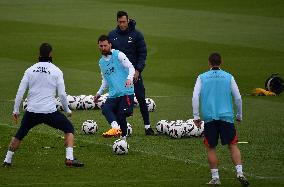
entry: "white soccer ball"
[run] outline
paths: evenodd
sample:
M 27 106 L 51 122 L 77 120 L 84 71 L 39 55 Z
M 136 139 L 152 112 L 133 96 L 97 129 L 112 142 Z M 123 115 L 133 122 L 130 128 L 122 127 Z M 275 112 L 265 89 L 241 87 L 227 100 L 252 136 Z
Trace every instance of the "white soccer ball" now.
M 85 120 L 87 121 L 83 122 L 82 127 L 82 131 L 86 134 L 94 134 L 98 131 L 98 127 L 97 123 L 93 120 Z
M 81 102 L 82 104 L 82 108 L 86 110 L 94 109 L 96 106 L 95 102 L 94 101 L 94 96 L 92 95 L 87 95 L 89 96 L 85 96 L 82 100 Z
M 131 136 L 132 134 L 132 130 L 133 132 L 131 124 L 127 122 L 127 137 Z
M 80 103 L 78 97 L 76 96 L 67 95 L 68 106 L 71 110 L 75 110 L 79 107 Z
M 63 111 L 64 110 L 61 102 L 59 97 L 57 97 L 56 100 L 56 107 L 58 111 Z
M 153 99 L 149 98 L 147 98 L 145 99 L 148 109 L 149 112 L 153 112 L 155 110 L 156 106 L 156 105 Z
M 27 106 L 27 103 L 28 101 L 26 97 L 25 100 L 23 102 L 23 110 L 26 110 Z
M 156 130 L 158 134 L 166 134 L 166 127 L 168 129 L 169 122 L 166 120 L 161 120 L 157 122 L 156 126 Z
M 176 123 L 171 126 L 170 127 L 169 132 L 169 136 L 173 138 L 179 139 L 184 136 L 184 131 L 183 127 L 181 123 Z
M 79 110 L 84 109 L 83 106 L 83 101 L 86 96 L 87 95 L 81 95 L 77 96 L 77 97 L 79 104 L 77 108 Z
M 192 136 L 191 131 L 195 130 L 194 129 L 194 124 L 193 123 L 185 122 L 184 121 L 183 126 L 185 132 L 185 136 L 188 137 Z
M 96 106 L 100 109 L 101 109 L 103 105 L 106 101 L 107 100 L 108 94 L 103 94 L 103 96 L 102 94 L 98 100 L 97 99 Z
M 194 137 L 198 137 L 203 135 L 204 127 L 204 121 L 202 121 L 202 123 L 199 129 L 198 127 L 197 127 L 193 121 L 193 119 L 190 119 L 185 122 L 188 124 L 189 126 L 189 124 L 193 126 L 191 127 L 193 127 L 191 131 L 187 133 L 187 136 Z
M 114 153 L 118 155 L 120 155 L 127 154 L 129 149 L 129 144 L 125 141 L 127 140 L 119 139 L 117 140 L 113 143 L 113 144 L 112 148 Z

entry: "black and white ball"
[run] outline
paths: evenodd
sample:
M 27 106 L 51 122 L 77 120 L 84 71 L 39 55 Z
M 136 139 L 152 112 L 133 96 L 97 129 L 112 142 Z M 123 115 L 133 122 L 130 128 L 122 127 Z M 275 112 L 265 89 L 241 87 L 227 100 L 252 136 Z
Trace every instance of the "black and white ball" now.
M 169 122 L 166 120 L 161 120 L 157 122 L 156 126 L 156 130 L 158 134 L 166 134 L 166 127 L 168 129 Z
M 179 139 L 184 136 L 184 130 L 182 124 L 183 123 L 176 123 L 172 125 L 171 124 L 169 131 L 169 136 L 176 139 Z
M 127 154 L 129 149 L 129 145 L 126 140 L 123 139 L 120 139 L 116 140 L 113 144 L 112 149 L 115 154 L 120 155 Z
M 156 105 L 153 99 L 149 98 L 147 98 L 145 99 L 148 109 L 149 112 L 153 112 L 155 110 L 156 106 Z
M 87 120 L 83 122 L 82 126 L 82 130 L 84 133 L 85 134 L 94 134 L 98 131 L 98 127 L 97 123 L 93 120 Z
M 96 106 L 95 102 L 94 101 L 94 96 L 92 95 L 87 95 L 89 96 L 85 96 L 82 100 L 81 102 L 82 104 L 82 108 L 86 110 L 94 109 Z
M 76 110 L 79 106 L 80 105 L 78 97 L 76 96 L 67 95 L 67 97 L 68 105 L 69 109 L 74 110 Z
M 97 99 L 96 106 L 100 109 L 101 109 L 103 105 L 106 101 L 107 100 L 108 94 L 103 94 L 103 96 L 102 94 L 98 100 Z
M 58 111 L 63 111 L 64 110 L 60 99 L 58 96 L 56 99 L 56 107 Z

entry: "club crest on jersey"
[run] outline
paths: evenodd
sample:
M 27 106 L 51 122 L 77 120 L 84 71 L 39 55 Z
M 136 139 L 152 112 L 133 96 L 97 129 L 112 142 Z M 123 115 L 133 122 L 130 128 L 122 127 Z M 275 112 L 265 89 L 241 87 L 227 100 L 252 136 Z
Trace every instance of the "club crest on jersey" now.
M 128 41 L 128 43 L 131 43 L 132 41 L 132 37 L 129 36 Z

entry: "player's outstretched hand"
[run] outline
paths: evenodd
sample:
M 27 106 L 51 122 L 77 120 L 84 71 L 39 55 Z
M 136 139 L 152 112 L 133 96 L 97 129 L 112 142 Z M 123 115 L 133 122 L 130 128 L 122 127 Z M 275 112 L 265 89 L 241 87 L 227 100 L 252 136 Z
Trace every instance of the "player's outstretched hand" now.
M 96 103 L 100 97 L 101 95 L 97 93 L 94 97 L 94 102 Z
M 199 128 L 201 127 L 202 121 L 201 119 L 196 119 L 198 120 L 193 120 L 194 124 Z
M 12 115 L 14 123 L 17 124 L 18 122 L 19 117 L 19 113 L 13 113 Z

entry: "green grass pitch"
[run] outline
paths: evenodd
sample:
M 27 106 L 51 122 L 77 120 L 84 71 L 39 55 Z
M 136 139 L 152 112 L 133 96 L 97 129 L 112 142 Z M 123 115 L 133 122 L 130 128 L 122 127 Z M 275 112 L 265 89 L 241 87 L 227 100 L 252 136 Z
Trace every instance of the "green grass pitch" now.
M 147 65 L 143 73 L 147 96 L 153 98 L 157 105 L 156 111 L 150 114 L 152 126 L 162 119 L 176 120 L 192 118 L 191 97 L 194 84 L 198 74 L 208 69 L 207 58 L 211 52 L 217 51 L 221 53 L 224 61 L 223 68 L 233 74 L 243 96 L 243 105 L 244 121 L 237 128 L 240 141 L 246 141 L 250 143 L 239 145 L 242 155 L 244 170 L 252 186 L 284 186 L 284 127 L 284 93 L 277 97 L 254 97 L 248 95 L 254 87 L 264 87 L 264 80 L 273 73 L 279 73 L 284 79 L 284 2 L 280 0 L 251 0 L 247 1 L 233 0 L 229 1 L 223 0 L 218 1 L 206 0 L 201 1 L 187 0 L 176 1 L 136 0 L 24 0 L 0 0 L 0 156 L 4 159 L 10 138 L 16 133 L 17 126 L 12 123 L 11 113 L 16 92 L 25 69 L 37 61 L 39 43 L 50 42 L 54 49 L 54 63 L 63 70 L 67 93 L 71 95 L 95 94 L 101 82 L 98 65 L 99 53 L 96 42 L 99 35 L 106 33 L 115 27 L 117 10 L 126 10 L 137 22 L 137 28 L 143 32 L 148 46 Z M 112 154 L 111 145 L 115 139 L 105 139 L 100 136 L 109 126 L 99 110 L 73 112 L 72 121 L 76 129 L 75 139 L 76 141 L 75 156 L 86 164 L 84 168 L 66 168 L 64 164 L 65 153 L 61 132 L 42 125 L 35 128 L 31 131 L 13 158 L 14 166 L 8 169 L 0 167 L 0 186 L 203 186 L 211 177 L 202 138 L 193 138 L 174 140 L 166 136 L 145 137 L 142 120 L 139 110 L 135 109 L 134 117 L 128 118 L 133 127 L 133 136 L 129 138 L 130 149 L 128 155 L 118 156 Z M 223 186 L 241 186 L 235 178 L 235 170 L 230 160 L 227 147 L 218 147 L 220 177 Z M 99 126 L 98 135 L 83 135 L 80 129 L 82 122 L 88 119 L 96 120 Z M 47 149 L 41 147 L 52 147 Z

